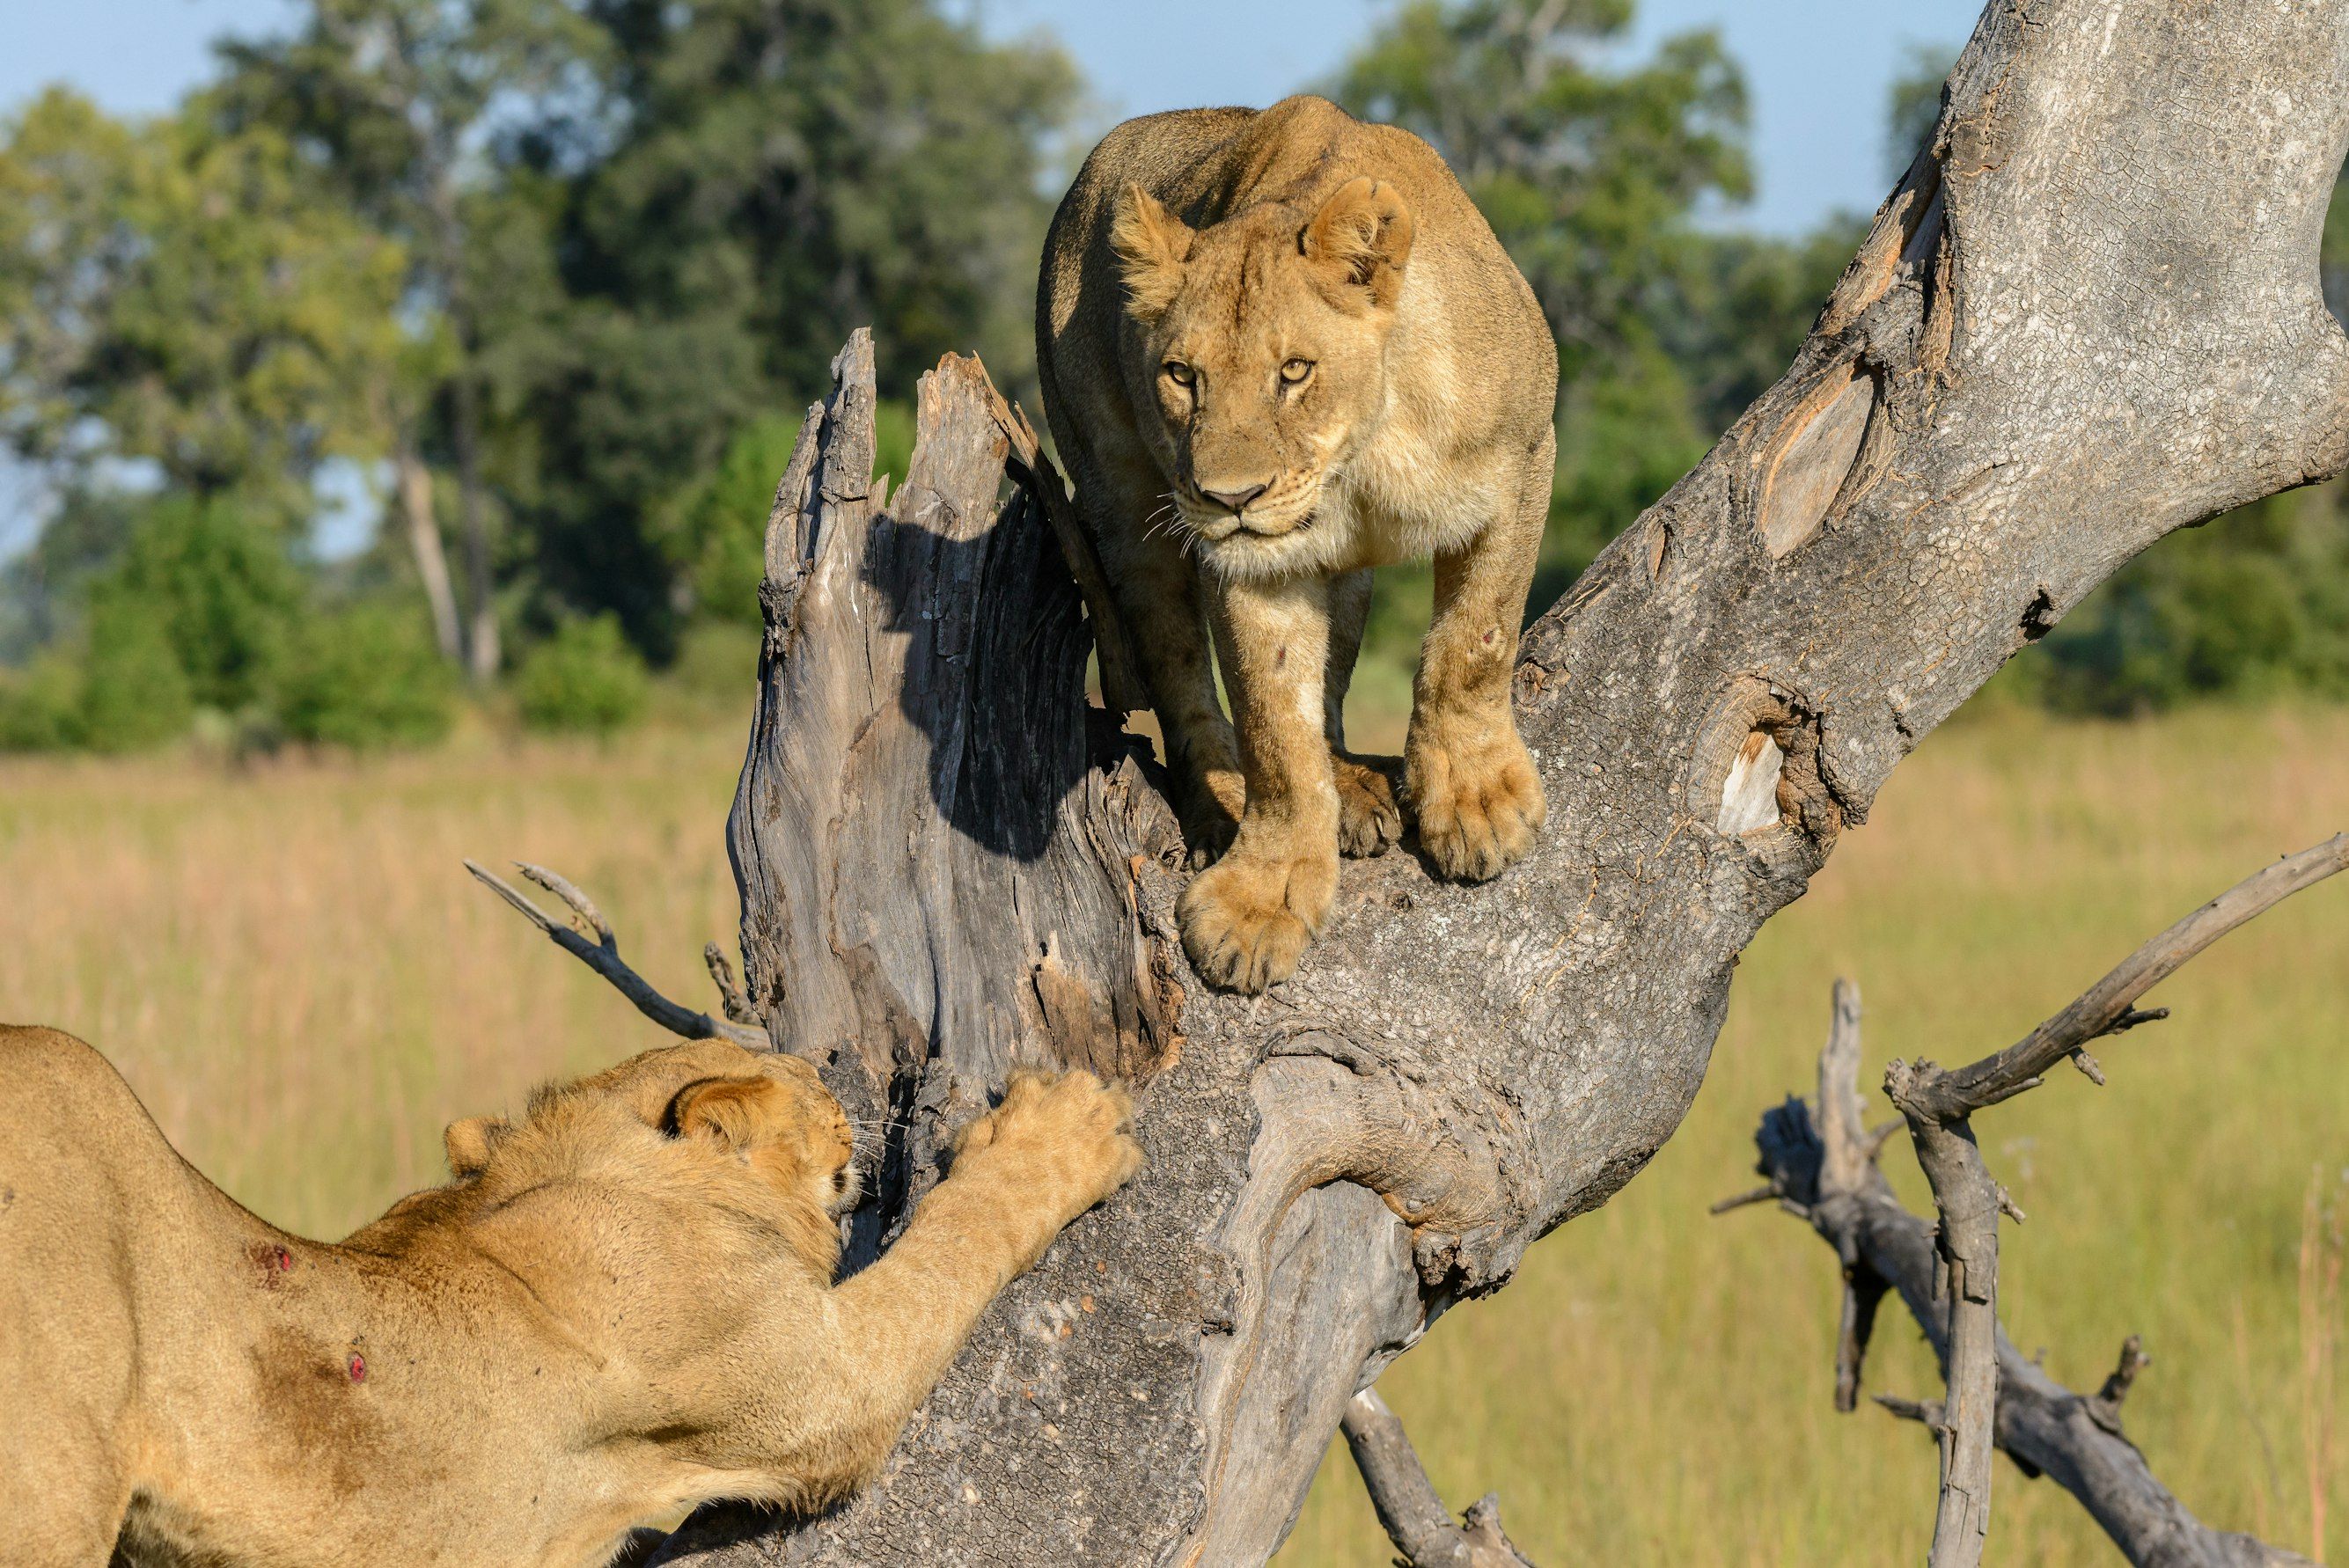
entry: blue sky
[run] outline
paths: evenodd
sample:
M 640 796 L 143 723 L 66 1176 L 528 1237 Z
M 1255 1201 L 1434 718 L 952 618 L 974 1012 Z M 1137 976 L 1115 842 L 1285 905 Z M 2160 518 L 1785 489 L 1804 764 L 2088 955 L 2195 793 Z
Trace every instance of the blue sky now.
M 1779 232 L 1799 232 L 1836 207 L 1872 210 L 1885 191 L 1880 140 L 1884 94 L 1909 41 L 1955 46 L 1969 34 L 1981 5 L 1972 0 L 1640 0 L 1640 44 L 1690 27 L 1718 26 L 1749 75 L 1761 191 L 1742 221 Z M 947 0 L 976 15 L 989 32 L 1009 35 L 1042 27 L 1055 34 L 1079 60 L 1100 99 L 1101 119 L 1206 103 L 1263 104 L 1330 73 L 1388 6 L 1382 0 Z M 119 112 L 162 108 L 208 70 L 207 41 L 221 33 L 266 31 L 289 15 L 287 0 L 0 0 L 0 107 L 14 104 L 48 80 L 66 79 Z

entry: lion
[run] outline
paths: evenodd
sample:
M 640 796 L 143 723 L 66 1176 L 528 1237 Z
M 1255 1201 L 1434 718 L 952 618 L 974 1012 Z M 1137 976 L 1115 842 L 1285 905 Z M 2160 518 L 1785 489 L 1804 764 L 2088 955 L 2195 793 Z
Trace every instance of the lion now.
M 715 1041 L 672 1045 L 533 1098 L 520 1119 L 474 1118 L 447 1129 L 450 1184 L 411 1195 L 340 1244 L 310 1242 L 273 1229 L 183 1162 L 116 1071 L 90 1046 L 51 1029 L 0 1027 L 0 1477 L 9 1563 L 32 1568 L 131 1564 L 492 1568 L 605 1564 L 637 1523 L 720 1498 L 814 1510 L 869 1480 L 993 1296 L 1139 1167 L 1127 1098 L 1084 1073 L 1015 1075 L 999 1106 L 964 1130 L 951 1170 L 877 1263 L 837 1284 L 838 1214 L 857 1194 L 850 1125 L 806 1062 Z
M 1511 673 L 1554 477 L 1557 352 L 1537 298 L 1434 150 L 1402 129 L 1361 122 L 1321 98 L 1299 96 L 1265 110 L 1203 109 L 1153 115 L 1117 126 L 1090 157 L 1057 211 L 1046 242 L 1038 303 L 1038 356 L 1048 419 L 1143 666 L 1195 864 L 1223 851 L 1184 892 L 1177 915 L 1191 960 L 1210 984 L 1252 993 L 1288 976 L 1331 906 L 1339 854 L 1379 854 L 1400 836 L 1403 819 L 1387 773 L 1346 749 L 1340 712 L 1362 637 L 1373 567 L 1433 556 L 1435 609 L 1414 682 L 1402 792 L 1433 869 L 1454 879 L 1484 881 L 1526 852 L 1545 816 L 1545 795 L 1510 712 Z M 1217 665 L 1231 700 L 1229 721 L 1216 697 Z

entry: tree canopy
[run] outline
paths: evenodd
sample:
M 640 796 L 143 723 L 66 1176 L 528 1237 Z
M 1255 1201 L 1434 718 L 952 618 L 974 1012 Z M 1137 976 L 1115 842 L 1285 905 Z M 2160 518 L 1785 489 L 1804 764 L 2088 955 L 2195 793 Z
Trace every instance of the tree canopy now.
M 1033 262 L 1058 185 L 1092 119 L 1075 67 L 1047 38 L 997 38 L 945 0 L 302 0 L 281 33 L 222 45 L 216 75 L 167 115 L 125 119 L 60 87 L 19 106 L 0 127 L 0 442 L 49 498 L 32 549 L 0 565 L 0 661 L 81 657 L 139 538 L 229 509 L 285 557 L 307 605 L 367 594 L 430 606 L 441 647 L 487 680 L 525 646 L 611 614 L 636 657 L 666 662 L 695 624 L 751 621 L 763 495 L 837 345 L 856 326 L 874 327 L 883 387 L 900 388 L 944 351 L 977 349 L 1006 387 L 1030 396 Z M 1790 239 L 1737 226 L 1754 185 L 1744 76 L 1715 33 L 1696 30 L 1633 49 L 1634 0 L 1411 0 L 1383 15 L 1324 89 L 1359 113 L 1414 129 L 1445 154 L 1535 287 L 1561 345 L 1560 459 L 1537 610 L 1698 458 L 1799 343 L 1859 232 L 1856 214 Z M 2006 686 L 2062 707 L 2127 710 L 2205 693 L 2349 686 L 2349 542 L 2332 490 L 2285 498 L 2132 566 L 2023 662 Z M 360 562 L 323 573 L 309 553 L 323 490 L 370 490 L 396 514 Z M 1885 160 L 1897 173 L 1932 126 L 1947 55 L 1920 47 L 1886 105 Z M 1406 658 L 1424 574 L 1393 573 L 1377 634 Z M 2325 278 L 2338 305 L 2349 225 L 2335 205 Z M 180 662 L 194 703 L 226 700 L 193 654 Z

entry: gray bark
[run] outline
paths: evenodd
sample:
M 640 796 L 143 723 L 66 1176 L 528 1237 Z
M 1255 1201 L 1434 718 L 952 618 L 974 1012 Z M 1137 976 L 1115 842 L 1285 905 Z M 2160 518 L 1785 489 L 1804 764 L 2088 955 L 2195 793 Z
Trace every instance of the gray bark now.
M 1488 1492 L 1456 1521 L 1445 1507 L 1401 1422 L 1374 1390 L 1365 1388 L 1350 1400 L 1340 1427 L 1380 1521 L 1401 1555 L 1402 1568 L 1532 1568 L 1500 1525 L 1496 1496 Z
M 750 1006 L 778 1044 L 816 1058 L 852 1115 L 892 1124 L 850 1253 L 866 1259 L 936 1173 L 944 1139 L 1026 1057 L 1079 1061 L 1138 1078 L 1146 1171 L 1005 1295 L 867 1492 L 795 1532 L 720 1512 L 688 1527 L 671 1562 L 1250 1563 L 1284 1536 L 1347 1401 L 1447 1305 L 1505 1285 L 1529 1243 L 1618 1191 L 1676 1129 L 1702 1079 L 1738 952 L 1795 896 L 1918 739 L 2119 564 L 2168 532 L 2349 461 L 2349 347 L 2319 298 L 2315 256 L 2326 199 L 2349 138 L 2349 1 L 1997 0 L 1958 64 L 1937 138 L 1893 194 L 1788 374 L 1527 633 L 1516 680 L 1517 718 L 1549 792 L 1551 820 L 1528 860 L 1488 886 L 1437 883 L 1408 852 L 1346 866 L 1333 918 L 1294 979 L 1262 999 L 1210 994 L 1187 972 L 1171 919 L 1182 858 L 1154 764 L 1082 698 L 1089 630 L 1038 498 L 1002 487 L 1015 428 L 970 362 L 949 360 L 923 385 L 921 447 L 895 499 L 872 479 L 870 344 L 852 342 L 784 479 L 770 529 L 761 696 L 730 826 Z
M 1933 1223 L 1902 1207 L 1873 1159 L 1881 1140 L 1860 1133 L 1858 995 L 1847 981 L 1837 983 L 1834 1028 L 1820 1058 L 1816 1105 L 1793 1099 L 1765 1114 L 1756 1138 L 1765 1194 L 1805 1219 L 1837 1253 L 1846 1281 L 1846 1305 L 1837 1362 L 1837 1406 L 1851 1410 L 1875 1303 L 1889 1290 L 1908 1307 L 1954 1385 L 1959 1346 L 1951 1321 L 1967 1310 Z M 2136 1568 L 2305 1568 L 2308 1560 L 2245 1534 L 2220 1531 L 2203 1523 L 2161 1483 L 2120 1425 L 2121 1402 L 2147 1359 L 2134 1336 L 2124 1347 L 2116 1370 L 2094 1396 L 2065 1387 L 2018 1351 L 1993 1319 L 1986 1326 L 1992 1367 L 1983 1398 L 1986 1431 L 2028 1476 L 2045 1476 L 2076 1498 Z M 1878 1397 L 1889 1408 L 1934 1427 L 1948 1458 L 1953 1404 L 1920 1404 Z M 1969 1524 L 1988 1520 L 1987 1486 L 1958 1511 Z M 2349 839 L 2328 845 L 2334 870 L 2349 849 Z M 1934 1551 L 1942 1551 L 1942 1530 L 1952 1510 L 1945 1506 L 1938 1519 Z
M 400 510 L 407 523 L 411 552 L 431 615 L 437 646 L 444 657 L 453 662 L 461 661 L 462 648 L 459 614 L 434 505 L 431 473 L 413 447 L 403 442 L 394 459 L 396 486 Z
M 1941 1449 L 1941 1482 L 1930 1563 L 1933 1568 L 1971 1568 L 1981 1561 L 1990 1511 L 1994 1418 L 2000 1383 L 1997 1316 L 1999 1215 L 2023 1216 L 1987 1169 L 1971 1126 L 1972 1115 L 2039 1086 L 2047 1071 L 2069 1058 L 2099 1083 L 2103 1072 L 2085 1047 L 2095 1040 L 2167 1015 L 2135 1009 L 2136 1000 L 2213 942 L 2290 895 L 2349 866 L 2349 834 L 2343 834 L 2264 869 L 2201 906 L 2147 943 L 2074 1002 L 2016 1044 L 1959 1069 L 1946 1070 L 1929 1061 L 1895 1061 L 1887 1072 L 1886 1092 L 1902 1115 L 1934 1195 L 1938 1216 L 1937 1244 L 1948 1315 L 1944 1360 L 1948 1393 L 1942 1418 L 1934 1423 Z M 1837 1016 L 1840 1026 L 1847 1009 L 1839 985 Z

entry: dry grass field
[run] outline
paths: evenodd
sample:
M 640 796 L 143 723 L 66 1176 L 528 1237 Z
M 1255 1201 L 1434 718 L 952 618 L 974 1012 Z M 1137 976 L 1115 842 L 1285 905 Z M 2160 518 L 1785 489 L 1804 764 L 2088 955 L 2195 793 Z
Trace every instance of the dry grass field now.
M 2013 1039 L 2152 931 L 2269 858 L 2349 825 L 2349 712 L 2207 712 L 2132 726 L 2060 726 L 2011 713 L 1966 721 L 1927 741 L 1801 903 L 1766 931 L 1744 964 L 1709 1081 L 1682 1133 L 1613 1204 L 1537 1246 L 1510 1290 L 1452 1314 L 1382 1381 L 1455 1505 L 1495 1487 L 1516 1538 L 1540 1562 L 1639 1564 L 1880 1564 L 1922 1555 L 1935 1469 L 1929 1440 L 1873 1407 L 1839 1418 L 1829 1406 L 1836 1269 L 1806 1227 L 1765 1207 L 1709 1220 L 1705 1204 L 1748 1183 L 1751 1130 L 1763 1106 L 1807 1085 L 1835 974 L 1857 977 L 1868 998 L 1868 1091 L 1890 1055 L 1963 1059 Z M 634 963 L 672 995 L 705 999 L 699 945 L 730 932 L 734 903 L 721 838 L 741 737 L 723 727 L 641 731 L 609 747 L 517 742 L 473 731 L 436 754 L 373 763 L 288 759 L 236 771 L 205 759 L 0 762 L 0 1017 L 57 1024 L 107 1049 L 190 1158 L 261 1213 L 310 1233 L 340 1233 L 439 1173 L 439 1130 L 449 1119 L 517 1102 L 529 1085 L 654 1042 L 656 1031 L 464 876 L 460 857 L 544 861 L 600 898 Z M 2075 1386 L 2094 1386 L 2126 1333 L 2142 1332 L 2156 1362 L 2128 1403 L 2129 1428 L 2162 1475 L 2203 1515 L 2306 1551 L 2329 1496 L 2333 1550 L 2349 1549 L 2349 1402 L 2324 1346 L 2344 1326 L 2320 1285 L 2349 1209 L 2349 878 L 2305 894 L 2202 958 L 2155 996 L 2177 1016 L 2106 1048 L 2107 1089 L 2070 1075 L 1982 1119 L 1989 1156 L 2031 1219 L 2007 1233 L 2007 1317 L 2014 1337 Z M 1991 1560 L 2047 1565 L 2110 1562 L 2100 1537 L 2063 1495 L 2002 1467 Z M 1383 1563 L 1385 1543 L 1343 1460 L 1326 1466 L 1283 1564 Z M 1935 1391 L 1913 1331 L 1889 1311 L 1868 1385 L 1911 1396 Z M 1915 1194 L 1914 1166 L 1896 1149 L 1895 1179 Z

